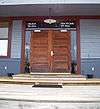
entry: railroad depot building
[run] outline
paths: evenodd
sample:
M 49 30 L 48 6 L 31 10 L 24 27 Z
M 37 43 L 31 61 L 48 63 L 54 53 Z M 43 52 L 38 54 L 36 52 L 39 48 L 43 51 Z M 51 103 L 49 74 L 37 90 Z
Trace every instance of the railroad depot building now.
M 29 70 L 34 73 L 39 72 L 45 72 L 43 73 L 50 72 L 63 72 L 80 74 L 84 75 L 91 74 L 95 76 L 96 77 L 100 77 L 100 5 L 95 3 L 89 4 L 89 0 L 87 0 L 85 4 L 82 0 L 79 1 L 81 2 L 75 2 L 72 0 L 71 1 L 67 3 L 67 1 L 62 0 L 46 0 L 48 1 L 42 0 L 36 0 L 38 1 L 32 0 L 29 1 L 25 0 L 21 1 L 19 0 L 15 2 L 14 0 L 1 0 L 0 3 L 0 74 L 1 76 L 6 75 L 9 73 L 19 74 L 20 73 L 29 72 Z

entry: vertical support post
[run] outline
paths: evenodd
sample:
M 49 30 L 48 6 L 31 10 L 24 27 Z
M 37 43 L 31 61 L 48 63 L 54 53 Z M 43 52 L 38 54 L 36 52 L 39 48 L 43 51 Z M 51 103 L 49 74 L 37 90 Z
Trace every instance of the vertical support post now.
M 21 57 L 20 68 L 20 72 L 23 73 L 24 73 L 24 69 L 25 59 L 25 23 L 26 22 L 22 21 L 22 37 L 21 50 Z
M 8 49 L 7 54 L 9 55 L 7 55 L 10 59 L 11 55 L 11 46 L 12 34 L 12 21 L 9 22 L 9 23 L 8 36 Z
M 76 37 L 77 47 L 77 74 L 81 74 L 81 53 L 80 40 L 80 20 L 81 19 L 77 18 L 76 27 L 76 33 L 77 39 Z

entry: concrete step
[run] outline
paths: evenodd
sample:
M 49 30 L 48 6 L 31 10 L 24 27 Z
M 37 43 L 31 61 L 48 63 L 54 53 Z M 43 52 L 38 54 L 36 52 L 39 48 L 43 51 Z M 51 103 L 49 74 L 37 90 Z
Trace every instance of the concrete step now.
M 68 75 L 70 74 L 66 75 L 68 74 L 64 75 L 59 74 L 57 75 L 58 74 L 54 75 L 49 74 L 51 75 L 49 75 L 45 74 L 47 75 L 43 74 L 38 75 L 40 74 L 19 74 L 17 75 L 13 75 L 13 79 L 22 80 L 28 80 L 41 81 L 50 81 L 48 82 L 53 81 L 60 81 L 73 80 L 86 80 L 86 77 L 82 75 L 70 75 L 72 74 Z
M 100 79 L 99 78 L 95 78 L 87 79 L 89 78 L 84 78 L 84 80 L 79 80 L 81 79 L 77 80 L 79 79 L 75 80 L 67 80 L 69 79 L 65 80 L 59 80 L 61 79 L 57 80 L 48 80 L 44 79 L 46 80 L 40 80 L 39 78 L 39 83 L 43 84 L 41 83 L 45 84 L 43 83 L 47 84 L 46 83 L 48 84 L 49 83 L 55 84 L 56 82 L 56 84 L 60 83 L 64 85 L 71 85 L 69 84 L 74 85 L 100 85 Z M 32 79 L 25 79 L 27 78 L 23 79 L 15 79 L 7 77 L 0 77 L 0 83 L 7 84 L 5 83 L 9 84 L 7 83 L 12 84 L 31 84 L 32 85 L 37 82 L 38 84 L 38 80 Z

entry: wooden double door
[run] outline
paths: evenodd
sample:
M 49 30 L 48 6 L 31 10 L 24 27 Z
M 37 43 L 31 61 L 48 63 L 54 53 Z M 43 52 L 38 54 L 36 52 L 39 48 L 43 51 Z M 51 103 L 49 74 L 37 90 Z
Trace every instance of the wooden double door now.
M 31 72 L 70 72 L 71 66 L 71 43 L 70 32 L 63 32 L 50 30 L 48 31 L 44 30 L 46 31 L 37 32 L 36 34 L 36 32 L 32 32 L 31 34 L 30 45 L 30 62 Z

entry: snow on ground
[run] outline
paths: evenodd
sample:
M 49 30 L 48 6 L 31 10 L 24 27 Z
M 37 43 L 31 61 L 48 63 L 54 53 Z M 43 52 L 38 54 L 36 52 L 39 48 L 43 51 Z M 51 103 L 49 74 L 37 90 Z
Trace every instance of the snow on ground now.
M 100 109 L 100 87 L 99 85 L 89 86 L 65 86 L 62 88 L 32 88 L 32 85 L 27 85 L 9 84 L 0 84 L 0 109 Z

